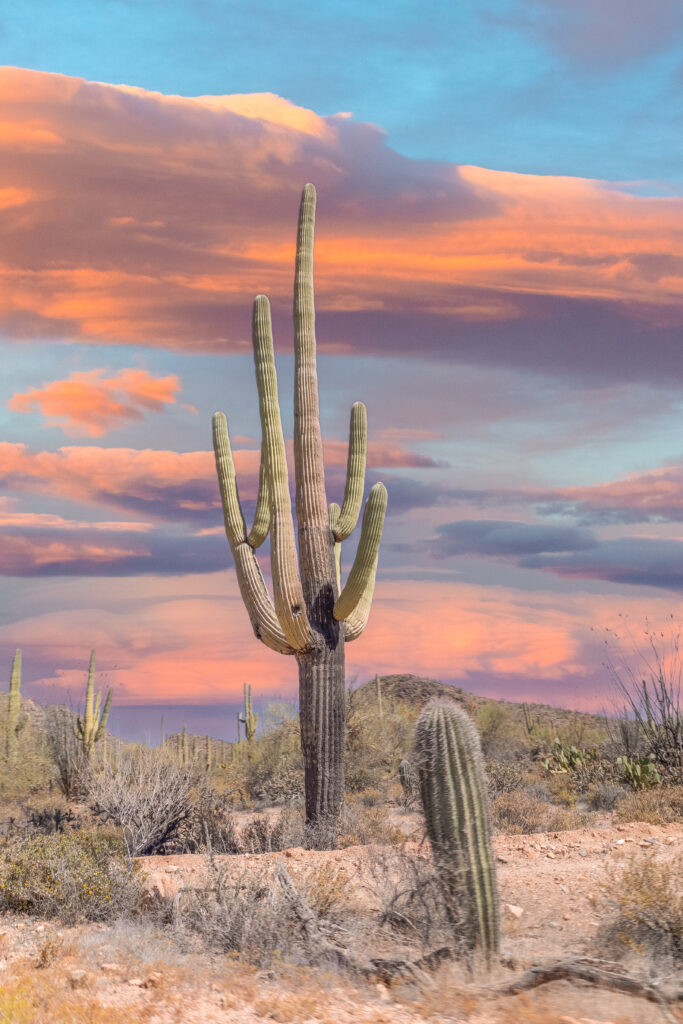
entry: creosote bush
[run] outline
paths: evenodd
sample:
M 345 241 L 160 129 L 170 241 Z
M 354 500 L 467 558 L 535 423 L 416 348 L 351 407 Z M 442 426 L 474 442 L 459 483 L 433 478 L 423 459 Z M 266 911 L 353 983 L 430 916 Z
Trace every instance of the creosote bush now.
M 607 917 L 602 930 L 603 937 L 612 948 L 631 951 L 656 958 L 660 970 L 664 961 L 675 969 L 683 967 L 683 889 L 680 884 L 683 873 L 683 856 L 679 854 L 671 864 L 655 861 L 651 854 L 643 855 L 634 854 L 628 864 L 619 872 L 615 869 L 602 887 L 601 911 Z
M 58 917 L 67 924 L 79 920 L 102 921 L 131 913 L 139 904 L 141 892 L 136 874 L 126 862 L 121 839 L 101 829 L 94 832 L 75 832 L 46 835 L 29 835 L 8 840 L 0 846 L 0 909 L 18 913 L 26 913 L 46 918 Z
M 629 791 L 625 797 L 619 803 L 614 812 L 614 822 L 623 823 L 638 821 L 654 824 L 661 824 L 683 822 L 683 786 L 660 786 L 655 788 L 638 791 Z
M 572 808 L 557 807 L 530 795 L 526 791 L 519 790 L 498 795 L 491 802 L 492 823 L 497 831 L 507 834 L 528 834 L 537 832 L 570 830 L 586 827 L 587 817 Z

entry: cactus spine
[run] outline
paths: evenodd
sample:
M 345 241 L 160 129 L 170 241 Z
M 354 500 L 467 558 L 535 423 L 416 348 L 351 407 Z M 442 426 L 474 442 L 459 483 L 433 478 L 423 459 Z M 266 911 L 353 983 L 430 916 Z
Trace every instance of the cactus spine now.
M 488 958 L 499 949 L 499 909 L 494 858 L 492 847 L 487 785 L 478 733 L 469 716 L 453 701 L 438 697 L 426 704 L 416 726 L 415 745 L 418 761 L 420 792 L 435 863 L 439 873 L 451 921 L 461 927 L 464 915 L 465 939 L 469 951 L 480 947 Z
M 104 733 L 110 709 L 113 693 L 112 687 L 108 690 L 104 708 L 100 718 L 101 690 L 94 696 L 95 649 L 91 653 L 88 674 L 84 714 L 83 719 L 79 714 L 75 728 L 77 737 L 81 742 L 86 757 L 90 759 L 94 746 Z
M 252 702 L 251 695 L 252 689 L 251 684 L 244 683 L 244 703 L 245 707 L 244 712 L 238 714 L 238 743 L 239 741 L 239 728 L 240 722 L 245 725 L 245 734 L 247 741 L 251 741 L 256 731 L 258 716 L 252 709 Z
M 282 426 L 279 407 L 269 304 L 266 295 L 258 295 L 254 301 L 252 331 L 262 433 L 259 491 L 253 528 L 248 535 L 239 499 L 225 415 L 217 412 L 213 419 L 214 448 L 227 537 L 232 551 L 240 590 L 256 637 L 274 651 L 295 656 L 298 664 L 301 739 L 305 767 L 306 821 L 317 824 L 321 844 L 335 844 L 344 791 L 345 681 L 344 645 L 361 635 L 370 612 L 387 497 L 383 483 L 374 484 L 366 503 L 358 549 L 346 583 L 342 588 L 338 546 L 354 530 L 362 504 L 366 455 L 366 412 L 361 402 L 352 406 L 344 505 L 327 504 L 317 383 L 313 267 L 313 249 L 316 194 L 313 184 L 306 184 L 302 193 L 296 247 L 294 294 L 295 359 L 294 452 L 298 538 L 298 564 Z M 271 570 L 274 600 L 270 598 L 254 551 L 271 533 Z

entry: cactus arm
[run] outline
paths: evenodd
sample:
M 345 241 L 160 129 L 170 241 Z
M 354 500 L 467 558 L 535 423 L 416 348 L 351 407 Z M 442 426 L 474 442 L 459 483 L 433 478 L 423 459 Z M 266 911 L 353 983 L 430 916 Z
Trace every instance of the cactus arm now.
M 352 533 L 356 526 L 362 505 L 365 476 L 367 445 L 367 418 L 365 406 L 360 402 L 356 402 L 352 407 L 350 421 L 346 479 L 343 503 L 338 521 L 334 529 L 335 541 L 343 541 Z
M 253 524 L 247 539 L 249 546 L 255 549 L 263 544 L 270 530 L 270 500 L 267 480 L 266 457 L 266 448 L 262 443 L 259 476 L 259 485 L 257 503 Z
M 94 708 L 93 719 L 93 733 L 97 726 L 100 711 L 101 701 L 101 691 L 98 691 L 96 696 Z
M 13 658 L 11 670 L 8 704 L 7 735 L 7 756 L 14 757 L 17 733 L 20 727 L 19 720 L 21 705 L 21 696 L 20 692 L 21 680 L 21 651 L 17 649 Z
M 387 493 L 383 483 L 376 483 L 371 490 L 364 511 L 360 541 L 348 579 L 334 607 L 334 617 L 339 621 L 346 619 L 357 607 L 369 588 L 374 586 L 379 548 L 387 504 Z
M 341 590 L 341 542 L 335 539 L 334 544 L 334 555 L 336 579 L 336 592 L 335 597 L 338 597 Z M 329 527 L 335 537 L 335 531 L 341 510 L 337 503 L 330 503 L 328 511 L 328 515 Z
M 95 743 L 104 733 L 106 727 L 113 695 L 113 690 L 111 687 L 107 694 L 101 720 L 100 720 L 95 737 Z
M 316 193 L 314 186 L 307 182 L 302 192 L 298 225 L 295 263 L 294 304 L 295 389 L 294 402 L 294 446 L 296 485 L 296 510 L 298 526 L 301 574 L 308 602 L 316 603 L 324 586 L 332 584 L 334 570 L 329 535 L 328 514 L 325 487 L 322 437 L 320 428 L 316 352 L 313 270 L 313 252 Z
M 89 665 L 84 714 L 82 730 L 84 744 L 87 750 L 90 745 L 90 738 L 93 731 L 93 704 L 94 682 L 95 660 L 95 652 L 94 648 L 91 652 Z
M 302 650 L 310 645 L 311 634 L 299 572 L 288 478 L 288 473 L 278 396 L 269 301 L 265 295 L 257 295 L 253 308 L 253 344 L 263 442 L 266 453 L 266 466 L 270 507 L 271 543 L 271 566 L 275 612 L 288 642 L 296 650 Z
M 238 495 L 234 463 L 230 446 L 226 419 L 223 413 L 217 412 L 213 418 L 213 439 L 217 471 L 224 515 L 226 533 L 234 559 L 239 589 L 250 619 L 255 636 L 270 648 L 284 654 L 293 654 L 294 650 L 290 645 L 279 623 L 253 548 L 247 543 L 246 530 Z

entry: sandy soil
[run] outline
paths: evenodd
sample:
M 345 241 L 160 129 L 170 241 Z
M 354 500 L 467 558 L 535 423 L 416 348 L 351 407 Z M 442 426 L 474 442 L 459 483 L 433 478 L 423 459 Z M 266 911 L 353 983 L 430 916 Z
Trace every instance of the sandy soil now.
M 424 991 L 402 985 L 353 984 L 333 974 L 298 968 L 274 972 L 244 968 L 225 958 L 179 954 L 160 932 L 142 927 L 92 925 L 66 929 L 56 923 L 0 918 L 0 1023 L 44 1024 L 116 1020 L 117 1024 L 217 1022 L 248 1024 L 262 1019 L 296 1023 L 370 1021 L 384 1022 L 461 1021 L 470 1024 L 665 1024 L 683 1020 L 683 1006 L 665 1008 L 631 995 L 600 990 L 581 982 L 557 981 L 518 995 L 492 995 L 492 991 L 533 965 L 568 956 L 601 956 L 595 939 L 600 921 L 591 901 L 611 874 L 608 868 L 626 864 L 631 851 L 666 862 L 683 849 L 683 824 L 658 826 L 636 823 L 613 827 L 532 835 L 494 837 L 502 905 L 503 952 L 507 963 L 474 985 L 456 966 L 444 965 Z M 281 859 L 292 873 L 330 861 L 344 865 L 354 882 L 349 898 L 359 914 L 367 912 L 370 896 L 364 887 L 373 853 L 370 847 L 355 847 L 320 853 L 296 848 L 283 853 L 217 858 L 230 872 L 258 866 L 272 873 Z M 149 888 L 170 897 L 184 888 L 202 887 L 207 877 L 204 857 L 186 856 L 144 858 L 140 863 Z M 23 986 L 34 995 L 34 1015 L 13 1015 L 2 995 Z M 56 951 L 47 966 L 36 968 L 51 941 Z

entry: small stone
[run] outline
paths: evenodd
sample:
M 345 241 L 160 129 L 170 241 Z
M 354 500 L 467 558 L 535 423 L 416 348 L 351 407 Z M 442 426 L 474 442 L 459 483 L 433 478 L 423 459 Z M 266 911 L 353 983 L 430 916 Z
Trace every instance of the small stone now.
M 113 974 L 117 973 L 122 970 L 122 965 L 115 963 L 103 963 L 100 968 L 103 973 L 109 974 Z
M 625 825 L 618 825 L 617 827 L 617 831 L 621 831 L 622 832 L 627 831 L 627 826 Z
M 560 885 L 559 887 L 562 892 L 566 894 L 570 893 L 569 892 L 569 888 L 565 885 Z
M 555 858 L 555 854 L 552 852 L 549 852 L 545 854 L 548 859 L 553 859 Z
M 672 836 L 670 836 L 666 838 L 666 843 L 670 845 L 675 843 L 676 842 L 676 838 Z
M 578 852 L 580 856 L 585 857 L 589 854 L 587 852 L 585 849 L 581 848 Z
M 506 864 L 510 862 L 510 858 L 505 856 L 501 854 L 498 854 L 496 859 L 500 863 Z
M 565 913 L 561 916 L 563 916 L 563 920 L 567 921 L 571 919 L 571 914 L 569 913 Z
M 625 839 L 623 838 L 619 838 L 621 839 L 616 840 L 616 845 L 621 845 L 625 843 Z
M 524 912 L 523 908 L 517 905 L 506 903 L 503 908 L 514 917 L 518 920 Z
M 530 859 L 534 859 L 538 857 L 538 853 L 534 850 L 529 848 L 524 848 L 524 854 Z
M 178 871 L 179 869 L 177 865 L 169 865 L 165 867 L 165 871 L 168 873 L 174 873 Z
M 144 979 L 140 978 L 134 978 L 128 980 L 128 985 L 135 987 L 144 987 Z
M 41 932 L 45 931 L 45 925 L 41 924 L 36 926 L 36 932 Z

